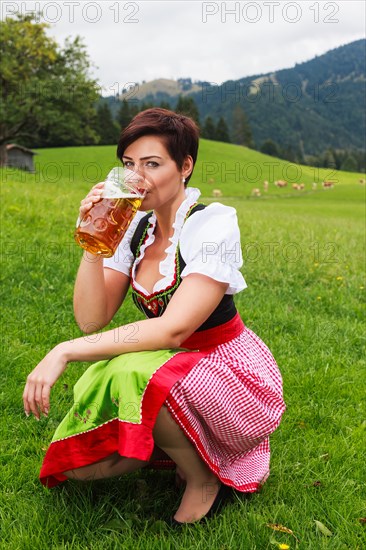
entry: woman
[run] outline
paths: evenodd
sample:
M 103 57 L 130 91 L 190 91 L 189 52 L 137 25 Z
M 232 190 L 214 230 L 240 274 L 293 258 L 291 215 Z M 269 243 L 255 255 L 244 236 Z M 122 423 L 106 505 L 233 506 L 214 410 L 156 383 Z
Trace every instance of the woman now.
M 270 351 L 257 336 L 243 325 L 233 302 L 233 295 L 247 287 L 239 269 L 242 264 L 239 229 L 234 209 L 215 202 L 206 207 L 197 203 L 200 191 L 186 186 L 192 174 L 198 151 L 198 129 L 191 119 L 164 109 L 154 108 L 139 113 L 121 135 L 117 153 L 124 166 L 135 170 L 151 184 L 142 207 L 151 213 L 138 212 L 113 258 L 104 259 L 84 253 L 75 283 L 74 310 L 79 327 L 86 333 L 101 329 L 109 323 L 123 302 L 130 284 L 135 304 L 146 314 L 147 319 L 98 334 L 97 338 L 63 342 L 51 350 L 28 377 L 23 396 L 26 415 L 48 415 L 50 389 L 71 361 L 96 361 L 75 385 L 75 404 L 57 430 L 45 457 L 40 476 L 43 483 L 51 487 L 69 478 L 86 480 L 112 477 L 166 461 L 174 465 L 186 488 L 173 520 L 175 524 L 196 522 L 217 510 L 232 488 L 244 492 L 255 492 L 267 478 L 269 471 L 269 435 L 278 425 L 284 409 L 281 377 Z M 80 204 L 81 218 L 100 198 L 103 184 L 97 184 Z

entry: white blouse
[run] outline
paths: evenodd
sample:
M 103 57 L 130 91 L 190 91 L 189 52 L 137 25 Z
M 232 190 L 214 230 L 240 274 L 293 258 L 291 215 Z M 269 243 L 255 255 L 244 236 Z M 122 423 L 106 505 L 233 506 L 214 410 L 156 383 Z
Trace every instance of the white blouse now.
M 154 285 L 153 292 L 159 292 L 170 286 L 174 279 L 176 250 L 179 242 L 181 255 L 186 265 L 181 274 L 182 278 L 192 273 L 199 273 L 221 282 L 225 282 L 229 284 L 225 294 L 236 294 L 247 287 L 245 280 L 239 270 L 243 264 L 240 240 L 240 233 L 235 209 L 218 203 L 212 203 L 202 210 L 195 212 L 185 222 L 185 218 L 192 205 L 196 203 L 201 193 L 197 188 L 189 187 L 185 190 L 186 198 L 178 208 L 173 225 L 174 231 L 173 236 L 169 238 L 171 244 L 165 249 L 166 257 L 159 263 L 159 271 L 162 276 Z M 136 268 L 145 255 L 145 249 L 155 241 L 154 231 L 156 224 L 156 217 L 153 211 L 149 219 L 151 225 L 147 232 L 147 237 L 141 246 L 139 258 L 135 262 L 130 247 L 130 243 L 135 230 L 139 222 L 146 212 L 138 211 L 131 223 L 114 256 L 104 259 L 104 266 L 124 273 L 132 277 L 136 288 L 144 294 L 149 295 L 147 291 L 135 281 Z

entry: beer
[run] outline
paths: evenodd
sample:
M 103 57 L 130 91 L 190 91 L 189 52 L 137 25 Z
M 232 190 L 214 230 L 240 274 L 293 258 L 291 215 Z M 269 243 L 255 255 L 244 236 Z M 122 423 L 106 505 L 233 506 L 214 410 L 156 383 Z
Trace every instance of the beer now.
M 136 194 L 122 194 L 122 196 L 116 197 L 104 197 L 93 205 L 80 222 L 74 235 L 75 239 L 80 246 L 91 253 L 105 257 L 111 257 L 115 252 L 125 233 L 142 202 L 144 196 L 136 196 Z
M 93 204 L 90 209 L 77 224 L 77 228 L 74 236 L 77 243 L 83 248 L 93 254 L 108 257 L 113 256 L 125 233 L 142 202 L 147 190 L 147 181 L 134 171 L 121 167 L 115 167 L 109 173 L 104 183 L 101 199 Z

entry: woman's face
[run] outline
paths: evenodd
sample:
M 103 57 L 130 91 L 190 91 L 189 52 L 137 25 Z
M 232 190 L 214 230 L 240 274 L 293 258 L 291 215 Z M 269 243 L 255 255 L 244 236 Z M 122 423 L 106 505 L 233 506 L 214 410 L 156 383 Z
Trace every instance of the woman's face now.
M 149 135 L 139 138 L 127 147 L 122 158 L 122 161 L 125 167 L 135 171 L 139 174 L 145 177 L 148 183 L 148 191 L 143 202 L 143 210 L 156 209 L 168 203 L 174 203 L 174 199 L 184 197 L 184 184 L 181 179 L 188 176 L 191 173 L 193 164 L 191 157 L 188 156 L 181 170 L 179 170 L 175 162 L 170 156 L 165 146 L 164 141 L 158 136 Z

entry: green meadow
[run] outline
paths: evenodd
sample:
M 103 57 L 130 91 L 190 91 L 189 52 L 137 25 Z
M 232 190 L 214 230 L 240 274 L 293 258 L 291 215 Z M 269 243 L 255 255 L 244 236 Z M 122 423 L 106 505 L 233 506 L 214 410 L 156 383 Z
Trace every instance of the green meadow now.
M 359 182 L 365 175 L 295 165 L 237 146 L 202 140 L 198 162 L 190 184 L 201 189 L 203 203 L 215 200 L 236 207 L 242 236 L 243 274 L 249 287 L 236 297 L 236 303 L 245 324 L 257 333 L 270 347 L 282 371 L 287 408 L 280 426 L 271 438 L 271 475 L 261 491 L 248 499 L 238 496 L 207 524 L 184 527 L 181 531 L 173 531 L 163 522 L 176 510 L 182 494 L 174 487 L 174 472 L 143 471 L 122 478 L 87 484 L 69 482 L 49 491 L 38 482 L 38 472 L 46 449 L 56 427 L 71 406 L 73 386 L 88 364 L 71 364 L 52 391 L 50 415 L 39 422 L 23 414 L 22 395 L 26 377 L 55 343 L 82 335 L 73 319 L 72 300 L 74 280 L 82 252 L 72 240 L 79 203 L 89 189 L 117 164 L 114 146 L 37 150 L 35 175 L 8 168 L 1 172 L 2 206 L 2 302 L 1 357 L 0 548 L 15 550 L 44 549 L 179 549 L 256 550 L 283 548 L 300 549 L 362 549 L 366 547 L 365 481 L 366 477 L 365 322 L 364 298 L 365 294 L 365 185 Z M 129 296 L 110 327 L 141 318 Z M 274 180 L 288 180 L 288 186 L 280 189 L 273 184 Z M 334 181 L 334 188 L 324 190 L 321 181 Z M 291 183 L 305 183 L 304 191 L 293 190 Z M 213 199 L 213 189 L 221 190 L 222 196 Z M 260 189 L 261 196 L 251 196 L 254 188 Z M 263 180 L 269 181 L 268 191 L 263 190 Z

